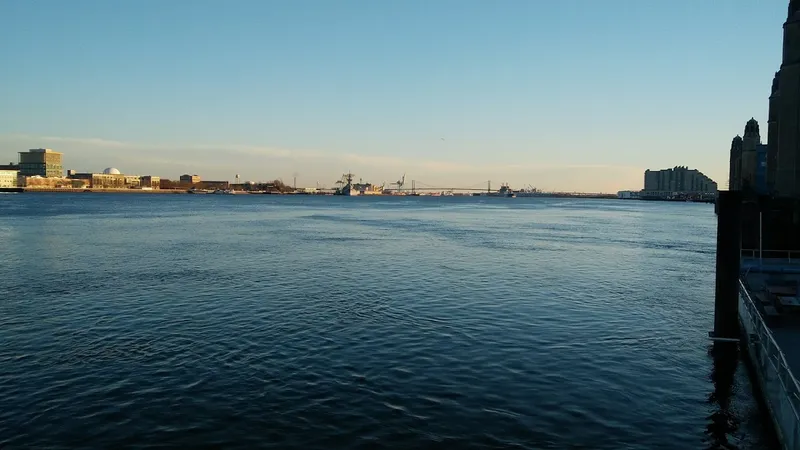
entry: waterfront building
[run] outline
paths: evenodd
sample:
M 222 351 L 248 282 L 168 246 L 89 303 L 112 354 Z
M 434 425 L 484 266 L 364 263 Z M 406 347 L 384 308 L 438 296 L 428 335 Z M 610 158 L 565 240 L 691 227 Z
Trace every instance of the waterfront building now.
M 224 190 L 229 189 L 230 184 L 229 181 L 215 181 L 209 180 L 207 181 L 200 181 L 193 184 L 193 187 L 200 189 L 220 189 Z
M 63 168 L 62 153 L 56 152 L 50 149 L 39 148 L 41 149 L 31 149 L 26 152 L 19 152 L 19 168 L 20 176 L 29 177 L 33 176 L 63 178 Z
M 660 179 L 660 171 L 654 171 L 649 169 L 645 171 L 644 178 L 644 190 L 658 190 Z
M 159 185 L 160 189 L 177 189 L 181 188 L 181 184 L 179 181 L 171 180 L 167 178 L 161 178 L 159 181 Z
M 741 136 L 738 135 L 733 138 L 730 153 L 730 160 L 729 179 L 728 186 L 729 190 L 741 190 L 741 163 L 743 147 L 743 141 Z
M 689 169 L 685 166 L 677 166 L 673 168 L 658 170 L 646 170 L 644 174 L 644 191 L 655 191 L 676 193 L 705 194 L 716 193 L 718 187 L 716 183 L 697 169 Z
M 148 175 L 146 176 L 142 176 L 140 182 L 141 187 L 144 189 L 148 188 L 153 189 L 160 189 L 160 177 Z
M 776 72 L 773 79 L 769 100 L 768 119 L 767 150 L 767 181 L 768 191 L 775 192 L 775 185 L 777 169 L 778 137 L 778 118 L 779 92 L 778 88 L 779 78 L 779 72 Z
M 782 61 L 779 71 L 774 75 L 769 101 L 769 119 L 767 159 L 767 184 L 781 197 L 800 198 L 800 128 L 797 123 L 800 118 L 800 48 L 800 0 L 792 0 L 789 4 L 787 18 L 783 26 L 783 44 Z
M 746 124 L 744 134 L 742 138 L 741 167 L 741 180 L 742 186 L 755 188 L 756 183 L 757 147 L 761 145 L 760 131 L 758 122 L 752 117 Z
M 745 138 L 734 138 L 730 154 L 729 189 L 742 192 L 743 208 L 741 226 L 743 248 L 765 248 L 789 250 L 800 250 L 800 125 L 800 37 L 800 0 L 790 0 L 783 29 L 782 62 L 771 83 L 766 146 L 761 144 L 757 124 L 754 119 L 750 119 L 745 127 Z
M 183 174 L 185 175 L 181 175 L 179 179 L 181 183 L 188 183 L 193 185 L 201 182 L 201 177 L 195 174 L 196 175 Z
M 69 188 L 85 188 L 89 186 L 89 181 L 85 180 L 62 177 L 54 177 L 28 176 L 20 175 L 18 179 L 19 181 L 19 187 L 23 187 L 31 189 L 46 189 Z
M 229 181 L 212 181 L 214 180 L 192 182 L 188 180 L 196 176 L 195 180 L 199 180 L 199 177 L 195 175 L 182 175 L 179 180 L 161 179 L 157 177 L 152 177 L 158 181 L 158 188 L 163 189 L 197 189 L 201 190 L 216 189 L 220 189 L 225 190 L 230 188 L 231 184 Z
M 790 0 L 783 32 L 782 64 L 773 79 L 769 99 L 767 145 L 761 145 L 754 119 L 749 120 L 739 148 L 735 139 L 731 149 L 729 190 L 738 192 L 727 193 L 728 200 L 719 203 L 719 236 L 728 236 L 728 245 L 719 240 L 717 264 L 726 259 L 718 255 L 739 252 L 738 307 L 742 346 L 752 366 L 754 376 L 783 449 L 800 448 L 800 420 L 797 414 L 800 409 L 800 388 L 796 376 L 800 371 L 800 353 L 796 350 L 800 341 L 800 326 L 798 321 L 800 306 L 800 268 L 796 255 L 800 245 L 800 96 L 800 0 Z
M 766 194 L 768 190 L 768 145 L 762 144 L 760 134 L 759 123 L 752 117 L 745 125 L 744 137 L 737 136 L 732 140 L 730 155 L 729 179 L 728 188 L 732 190 L 751 190 L 760 194 Z
M 125 176 L 119 173 L 73 173 L 70 177 L 71 179 L 80 180 L 85 180 L 88 185 L 93 188 L 104 189 L 121 189 L 126 187 L 125 180 Z
M 144 187 L 153 188 L 153 184 L 158 189 L 160 178 L 151 176 L 143 177 L 136 175 L 126 175 L 116 168 L 110 167 L 105 169 L 100 173 L 79 173 L 72 170 L 68 170 L 68 178 L 78 180 L 85 180 L 91 188 L 102 189 L 134 189 Z M 143 183 L 143 178 L 147 179 Z
M 92 188 L 113 189 L 121 189 L 126 187 L 124 175 L 116 173 L 103 173 L 101 174 L 91 174 L 91 184 Z
M 767 173 L 767 162 L 768 146 L 764 144 L 759 144 L 756 148 L 756 162 L 755 185 L 755 190 L 760 194 L 765 194 L 769 192 L 769 189 L 767 181 L 768 174 Z
M 136 188 L 141 187 L 141 177 L 137 175 L 124 175 L 123 178 L 124 178 L 125 186 L 129 188 Z
M 617 196 L 618 199 L 639 199 L 640 197 L 640 192 L 638 191 L 618 191 Z
M 18 186 L 18 170 L 8 170 L 0 169 L 0 188 L 12 188 Z

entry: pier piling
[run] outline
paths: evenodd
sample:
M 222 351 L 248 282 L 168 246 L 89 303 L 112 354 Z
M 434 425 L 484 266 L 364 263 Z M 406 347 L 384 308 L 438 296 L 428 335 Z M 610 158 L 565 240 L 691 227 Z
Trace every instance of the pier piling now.
M 717 202 L 718 212 L 717 250 L 716 257 L 716 276 L 714 330 L 712 338 L 718 341 L 739 339 L 738 299 L 741 250 L 741 230 L 742 194 L 738 191 L 720 191 Z

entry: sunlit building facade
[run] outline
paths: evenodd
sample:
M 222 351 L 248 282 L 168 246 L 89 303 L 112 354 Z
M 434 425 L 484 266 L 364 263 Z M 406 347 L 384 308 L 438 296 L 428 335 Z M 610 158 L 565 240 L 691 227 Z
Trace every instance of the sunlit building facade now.
M 18 170 L 0 170 L 0 188 L 12 188 L 18 186 Z
M 58 178 L 63 177 L 64 173 L 63 168 L 63 154 L 49 149 L 39 148 L 41 149 L 31 149 L 26 152 L 19 152 L 19 168 L 20 176 L 26 177 L 31 176 L 37 176 L 49 178 Z
M 673 168 L 660 170 L 646 170 L 644 176 L 644 191 L 674 192 L 687 193 L 716 193 L 718 188 L 717 183 L 712 180 L 697 169 L 689 169 L 685 166 L 677 166 Z

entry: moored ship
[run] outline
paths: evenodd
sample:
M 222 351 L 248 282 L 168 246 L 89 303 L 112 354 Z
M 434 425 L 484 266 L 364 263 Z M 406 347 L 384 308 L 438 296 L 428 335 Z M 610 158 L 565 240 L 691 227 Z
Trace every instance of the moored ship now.
M 357 195 L 382 195 L 384 191 L 384 186 L 382 185 L 378 186 L 371 183 L 362 183 L 360 182 L 353 185 L 353 189 L 360 193 Z
M 516 194 L 510 187 L 507 183 L 501 185 L 500 190 L 496 191 L 473 193 L 473 196 L 478 196 L 499 197 L 506 197 L 511 198 L 516 197 Z
M 359 192 L 353 188 L 353 180 L 354 174 L 347 172 L 349 173 L 344 174 L 341 179 L 336 182 L 338 186 L 333 195 L 354 196 L 359 195 Z
M 530 185 L 527 187 L 519 190 L 515 192 L 516 197 L 532 197 L 541 196 L 542 192 L 538 189 Z
M 350 173 L 345 173 L 342 178 L 335 183 L 339 186 L 334 193 L 334 195 L 354 196 L 369 195 L 382 195 L 384 191 L 384 185 L 377 185 L 370 183 L 365 183 L 361 180 L 357 183 L 353 182 L 354 178 L 354 174 Z

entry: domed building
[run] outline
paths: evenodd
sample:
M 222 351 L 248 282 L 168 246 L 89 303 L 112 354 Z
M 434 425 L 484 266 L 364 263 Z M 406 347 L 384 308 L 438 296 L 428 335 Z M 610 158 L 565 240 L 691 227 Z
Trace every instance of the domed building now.
M 78 173 L 74 171 L 69 171 L 71 179 L 86 180 L 87 184 L 92 188 L 101 189 L 140 189 L 144 188 L 151 189 L 158 189 L 160 186 L 160 178 L 152 176 L 124 175 L 119 169 L 112 167 L 107 167 L 100 173 Z

